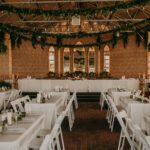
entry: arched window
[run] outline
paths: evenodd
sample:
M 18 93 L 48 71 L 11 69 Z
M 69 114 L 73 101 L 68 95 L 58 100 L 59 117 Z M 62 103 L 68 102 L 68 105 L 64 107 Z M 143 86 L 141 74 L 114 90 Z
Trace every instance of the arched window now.
M 95 72 L 95 51 L 94 47 L 90 47 L 92 48 L 89 48 L 89 74 L 91 72 Z
M 85 72 L 85 48 L 79 47 L 78 48 L 74 48 L 74 71 L 81 71 Z M 75 45 L 79 45 L 83 43 L 79 42 Z
M 64 51 L 64 73 L 67 72 L 71 71 L 70 70 L 70 52 L 69 48 L 65 48 Z
M 110 72 L 110 49 L 108 45 L 105 45 L 104 50 L 104 71 Z
M 55 51 L 54 47 L 50 47 L 49 50 L 49 71 L 54 72 L 55 72 Z

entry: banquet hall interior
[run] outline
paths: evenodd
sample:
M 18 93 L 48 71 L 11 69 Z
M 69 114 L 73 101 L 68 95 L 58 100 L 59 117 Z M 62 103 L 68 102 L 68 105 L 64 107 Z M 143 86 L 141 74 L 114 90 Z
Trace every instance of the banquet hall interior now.
M 150 0 L 0 0 L 0 150 L 150 150 Z

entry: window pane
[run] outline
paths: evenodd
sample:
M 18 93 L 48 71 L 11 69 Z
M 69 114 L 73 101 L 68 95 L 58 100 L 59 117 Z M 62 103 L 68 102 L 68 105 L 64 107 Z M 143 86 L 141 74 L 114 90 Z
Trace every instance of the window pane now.
M 64 49 L 64 73 L 70 71 L 70 53 L 69 49 Z
M 55 51 L 53 47 L 50 47 L 49 52 L 49 71 L 54 72 L 55 72 Z
M 74 49 L 74 71 L 85 71 L 85 52 L 84 48 L 79 48 L 81 49 L 77 48 L 79 49 Z
M 104 48 L 104 70 L 108 72 L 109 72 L 110 64 L 110 53 L 109 46 L 106 45 Z
M 95 49 L 94 48 L 90 48 L 89 51 L 89 72 L 95 72 Z

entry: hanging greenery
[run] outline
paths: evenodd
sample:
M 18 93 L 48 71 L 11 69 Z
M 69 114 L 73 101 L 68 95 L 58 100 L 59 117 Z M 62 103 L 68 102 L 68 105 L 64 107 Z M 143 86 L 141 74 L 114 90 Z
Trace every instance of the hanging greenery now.
M 148 34 L 149 33 L 145 32 L 143 33 L 144 45 L 146 50 L 147 48 L 148 44 L 147 46 L 148 42 Z
M 2 31 L 0 31 L 0 53 L 2 53 L 6 52 L 7 46 L 6 48 L 5 41 L 5 33 Z
M 136 35 L 136 43 L 139 48 L 140 45 L 142 40 L 140 35 L 141 33 L 140 32 L 136 32 L 135 37 Z
M 124 47 L 125 49 L 128 43 L 128 33 L 126 32 L 125 31 L 122 35 L 122 38 Z
M 34 9 L 24 8 L 20 8 L 7 4 L 0 4 L 0 11 L 4 11 L 9 13 L 20 14 L 27 15 L 31 15 L 38 16 L 36 15 L 51 16 L 66 16 L 64 17 L 71 16 L 75 16 L 82 15 L 86 16 L 91 15 L 89 16 L 94 15 L 98 13 L 115 12 L 121 9 L 128 9 L 134 6 L 139 6 L 147 4 L 150 0 L 134 0 L 130 1 L 124 2 L 117 4 L 115 4 L 111 6 L 107 6 L 99 8 L 95 8 L 81 9 L 68 9 L 64 10 L 60 9 L 56 10 L 52 10 Z
M 33 48 L 37 48 L 35 46 L 37 42 L 37 39 L 35 38 L 37 38 L 35 34 L 32 34 L 32 38 L 31 39 Z
M 46 37 L 44 35 L 43 37 L 41 37 L 40 43 L 42 50 L 44 48 L 46 41 Z
M 115 31 L 112 35 L 112 40 L 113 38 L 112 44 L 113 49 L 117 44 L 118 40 L 117 33 Z
M 130 33 L 125 33 L 126 30 L 132 30 L 131 34 L 135 34 L 135 33 L 143 31 L 147 31 L 148 25 L 143 26 L 144 23 L 150 23 L 150 19 L 145 19 L 139 22 L 123 26 L 120 27 L 113 30 L 105 31 L 107 32 L 89 33 L 83 33 L 83 32 L 72 34 L 46 34 L 41 32 L 33 31 L 21 28 L 6 24 L 0 24 L 0 31 L 6 32 L 10 34 L 12 45 L 13 49 L 16 44 L 17 44 L 18 47 L 21 43 L 21 39 L 31 41 L 34 48 L 36 44 L 40 44 L 42 48 L 46 45 L 48 46 L 63 47 L 73 47 L 71 48 L 79 47 L 83 47 L 100 46 L 104 44 L 109 44 L 110 42 L 113 46 L 114 47 L 119 39 L 123 39 L 124 46 L 125 48 L 128 42 L 128 34 Z M 96 40 L 95 42 L 81 45 L 79 45 L 63 44 L 62 41 L 63 38 L 79 38 L 87 36 L 85 37 L 92 36 L 96 36 Z M 46 41 L 46 37 L 53 36 L 56 38 L 56 42 L 54 43 L 49 43 Z M 101 37 L 106 34 L 112 34 L 112 38 L 106 41 L 102 41 Z M 144 42 L 147 48 L 147 37 L 144 33 L 143 36 L 144 38 Z M 120 32 L 124 31 L 122 35 L 123 36 L 117 37 L 117 33 L 122 33 Z M 142 27 L 139 26 L 142 25 Z M 3 46 L 4 48 L 4 45 Z
M 61 39 L 68 38 L 81 38 L 86 37 L 103 35 L 108 34 L 112 34 L 114 32 L 120 32 L 124 31 L 131 30 L 134 32 L 137 26 L 139 29 L 139 26 L 144 24 L 146 23 L 150 23 L 150 18 L 146 18 L 148 19 L 142 19 L 144 20 L 135 23 L 124 25 L 122 25 L 122 26 L 115 29 L 110 30 L 102 32 L 87 33 L 83 32 L 75 33 L 66 34 L 54 33 L 56 34 L 52 33 L 44 33 L 40 31 L 35 31 L 34 29 L 34 31 L 27 29 L 18 27 L 5 23 L 0 23 L 0 30 L 4 32 L 12 33 L 22 35 L 36 35 L 36 37 L 42 36 L 41 37 L 45 36 L 46 37 L 61 38 Z M 145 26 L 144 27 L 145 29 Z
M 59 48 L 60 46 L 61 48 L 62 42 L 62 41 L 61 37 L 57 37 L 56 42 Z
M 18 36 L 16 34 L 12 33 L 10 33 L 11 45 L 12 49 L 14 49 L 16 45 L 16 43 Z
M 0 42 L 0 53 L 2 53 L 6 52 L 7 48 L 7 46 L 2 42 Z
M 17 40 L 17 47 L 20 48 L 21 43 L 22 45 L 22 41 L 21 37 L 18 37 Z

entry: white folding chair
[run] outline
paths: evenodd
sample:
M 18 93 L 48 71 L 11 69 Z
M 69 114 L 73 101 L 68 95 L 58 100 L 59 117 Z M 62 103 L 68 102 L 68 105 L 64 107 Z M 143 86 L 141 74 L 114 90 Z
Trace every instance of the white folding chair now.
M 75 109 L 78 109 L 78 102 L 76 93 L 75 91 L 74 99 Z
M 5 100 L 4 105 L 4 110 L 8 107 L 10 106 L 10 102 L 15 100 L 19 98 L 20 96 L 20 91 L 15 89 L 13 90 L 11 90 L 11 92 L 8 98 L 8 99 Z
M 122 111 L 123 111 L 123 108 L 118 105 L 119 106 L 114 105 L 116 104 L 114 103 L 112 98 L 108 95 L 107 94 L 107 99 L 110 106 L 109 105 L 110 109 L 109 107 L 110 110 L 109 119 L 108 123 L 109 121 L 109 126 L 111 130 L 111 133 L 113 131 L 114 123 L 116 115 L 117 114 Z
M 14 111 L 17 112 L 24 112 L 25 111 L 22 105 L 20 98 L 19 99 L 12 101 L 11 104 L 13 108 Z
M 123 118 L 127 118 L 127 115 L 125 111 L 121 111 L 123 112 L 118 113 L 116 116 L 118 120 L 121 127 L 121 131 L 118 145 L 118 150 L 123 150 L 125 142 L 125 140 L 126 138 L 130 146 L 131 150 L 133 150 L 134 147 L 133 142 L 131 138 L 131 132 L 130 134 L 128 129 L 127 131 L 127 126 L 125 120 L 124 122 Z
M 104 102 L 108 103 L 106 104 L 109 105 L 108 102 L 108 101 L 106 97 L 106 93 L 102 92 L 101 91 L 100 101 L 99 102 L 101 109 L 102 110 L 104 106 Z
M 64 142 L 61 128 L 61 124 L 65 116 L 65 115 L 64 111 L 57 119 L 52 130 L 48 133 L 47 132 L 47 136 L 46 134 L 43 140 L 43 137 L 37 138 L 37 137 L 32 140 L 29 146 L 29 149 L 36 150 L 55 150 L 56 147 L 57 149 L 58 150 L 65 150 Z
M 66 115 L 68 117 L 69 127 L 71 132 L 75 118 L 75 116 L 73 108 L 73 102 L 76 95 L 76 92 L 74 92 L 70 100 L 69 101 L 69 102 L 66 107 L 63 106 L 59 108 L 58 112 L 58 116 L 59 115 L 64 111 Z

